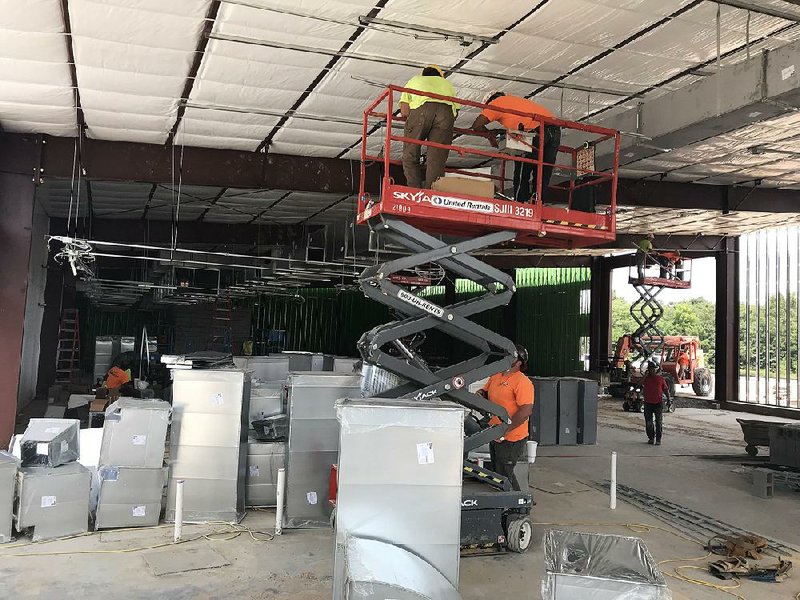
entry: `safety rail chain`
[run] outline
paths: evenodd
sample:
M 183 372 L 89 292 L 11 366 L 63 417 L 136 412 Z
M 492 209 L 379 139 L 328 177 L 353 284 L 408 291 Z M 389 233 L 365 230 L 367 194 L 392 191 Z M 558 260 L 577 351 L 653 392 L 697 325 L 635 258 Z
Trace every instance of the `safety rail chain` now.
M 400 318 L 366 332 L 357 343 L 363 359 L 403 378 L 408 382 L 380 393 L 379 397 L 412 399 L 422 402 L 438 398 L 447 398 L 481 415 L 476 432 L 465 438 L 464 451 L 468 452 L 502 436 L 510 422 L 508 414 L 504 408 L 468 390 L 470 384 L 510 368 L 517 356 L 515 344 L 505 337 L 471 321 L 469 317 L 478 313 L 508 304 L 517 287 L 512 277 L 468 254 L 474 251 L 514 239 L 514 231 L 495 232 L 475 239 L 449 244 L 416 228 L 400 219 L 385 215 L 370 224 L 387 241 L 407 249 L 411 254 L 364 269 L 360 279 L 360 286 L 365 295 L 393 310 Z M 419 287 L 405 287 L 394 282 L 391 275 L 433 262 L 459 277 L 471 280 L 483 287 L 486 293 L 451 305 L 440 306 L 419 295 Z M 475 349 L 478 354 L 466 360 L 440 369 L 432 370 L 408 340 L 414 337 L 433 328 Z M 474 463 L 465 461 L 464 472 L 468 476 L 506 491 L 512 489 L 507 479 Z M 494 415 L 500 419 L 501 425 L 488 425 L 488 419 Z M 393 356 L 383 349 L 393 345 L 399 356 Z
M 616 236 L 616 202 L 620 136 L 618 131 L 590 124 L 574 122 L 485 104 L 396 86 L 389 86 L 365 109 L 363 118 L 358 213 L 358 222 L 363 223 L 379 213 L 392 214 L 417 221 L 427 230 L 439 229 L 439 233 L 474 234 L 503 229 L 518 230 L 517 243 L 549 247 L 584 247 L 613 241 Z M 538 143 L 537 156 L 532 158 L 473 147 L 415 139 L 395 134 L 393 130 L 406 119 L 395 114 L 398 107 L 394 95 L 403 91 L 437 100 L 454 102 L 466 106 L 535 119 L 538 123 L 538 140 L 544 140 L 545 126 L 552 125 L 561 128 L 562 132 L 579 132 L 588 139 L 577 148 L 560 144 L 559 152 L 571 156 L 571 164 L 544 162 L 544 143 Z M 506 176 L 506 163 L 533 165 L 537 172 L 534 202 L 524 204 L 514 201 L 450 192 L 438 192 L 397 185 L 390 173 L 390 166 L 403 164 L 392 156 L 393 143 L 446 149 L 460 156 L 470 156 L 490 161 L 500 161 L 499 174 L 474 172 L 458 168 L 446 168 L 446 172 L 500 183 L 501 191 L 509 180 Z M 572 209 L 575 192 L 585 188 L 596 188 L 608 184 L 611 193 L 599 203 L 608 206 L 602 214 Z M 613 157 L 609 171 L 595 170 L 593 157 L 587 165 L 578 158 L 585 149 L 593 150 L 602 143 L 613 144 Z M 566 181 L 549 186 L 549 192 L 567 208 L 544 204 L 542 190 L 543 168 L 547 165 L 570 174 Z M 367 165 L 373 162 L 383 165 L 381 181 L 380 198 L 374 200 L 365 188 Z M 385 124 L 381 151 L 378 155 L 369 150 L 370 122 L 377 121 L 379 125 Z M 467 137 L 490 137 L 493 133 L 456 128 L 455 132 Z

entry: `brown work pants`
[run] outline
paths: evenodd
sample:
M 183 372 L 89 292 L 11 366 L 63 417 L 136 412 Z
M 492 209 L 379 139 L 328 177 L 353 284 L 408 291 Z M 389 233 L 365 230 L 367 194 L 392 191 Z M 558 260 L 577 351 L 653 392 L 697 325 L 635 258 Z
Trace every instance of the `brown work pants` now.
M 405 137 L 450 145 L 452 141 L 455 117 L 451 105 L 438 102 L 429 101 L 417 108 L 411 110 L 405 124 Z M 403 150 L 402 163 L 408 186 L 415 188 L 423 188 L 420 164 L 421 145 L 405 143 Z M 424 188 L 430 189 L 434 181 L 444 174 L 449 150 L 428 146 L 427 150 L 426 173 Z

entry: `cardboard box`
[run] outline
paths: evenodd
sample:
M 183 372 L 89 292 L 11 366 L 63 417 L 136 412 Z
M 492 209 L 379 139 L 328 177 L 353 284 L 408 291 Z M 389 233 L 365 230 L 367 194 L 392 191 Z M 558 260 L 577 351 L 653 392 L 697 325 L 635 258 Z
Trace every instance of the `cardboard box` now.
M 495 189 L 493 181 L 475 177 L 460 177 L 449 176 L 440 178 L 433 183 L 432 189 L 438 192 L 489 198 L 494 198 Z

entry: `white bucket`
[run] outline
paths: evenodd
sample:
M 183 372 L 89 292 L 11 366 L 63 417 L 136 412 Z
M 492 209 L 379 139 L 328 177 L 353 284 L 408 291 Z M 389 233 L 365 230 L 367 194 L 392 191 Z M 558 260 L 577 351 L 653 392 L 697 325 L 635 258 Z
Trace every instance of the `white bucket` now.
M 538 442 L 532 440 L 528 440 L 526 445 L 527 461 L 530 464 L 534 463 L 536 458 L 536 454 L 538 445 Z

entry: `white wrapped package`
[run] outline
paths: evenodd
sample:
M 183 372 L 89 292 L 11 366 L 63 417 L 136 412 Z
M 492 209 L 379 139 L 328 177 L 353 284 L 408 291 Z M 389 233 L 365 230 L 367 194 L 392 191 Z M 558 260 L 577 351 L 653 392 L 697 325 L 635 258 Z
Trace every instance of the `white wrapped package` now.
M 542 600 L 628 600 L 671 600 L 672 596 L 655 561 L 640 538 L 601 534 L 548 530 L 543 537 L 546 575 L 542 583 Z

